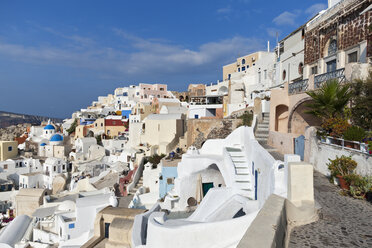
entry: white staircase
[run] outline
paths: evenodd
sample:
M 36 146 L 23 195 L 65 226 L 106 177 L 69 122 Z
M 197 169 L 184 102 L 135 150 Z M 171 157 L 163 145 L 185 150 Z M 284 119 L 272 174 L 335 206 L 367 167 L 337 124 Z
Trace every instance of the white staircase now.
M 141 176 L 141 177 L 135 186 L 132 190 L 130 190 L 129 194 L 130 194 L 134 195 L 141 186 L 143 186 L 143 176 Z
M 226 147 L 226 151 L 227 151 L 234 165 L 235 171 L 234 181 L 233 186 L 234 188 L 246 191 L 250 194 L 248 194 L 250 199 L 254 199 L 254 184 L 252 181 L 251 169 L 248 163 L 248 160 L 243 152 L 241 148 L 231 147 Z
M 277 149 L 267 144 L 268 143 L 269 131 L 269 125 L 270 113 L 263 113 L 263 118 L 261 122 L 257 124 L 257 128 L 255 132 L 255 137 L 262 147 L 266 149 L 276 160 L 279 160 L 284 161 L 284 156 L 280 153 L 279 153 Z
M 257 128 L 255 134 L 256 140 L 260 143 L 267 143 L 267 140 L 269 136 L 269 113 L 264 113 L 263 116 L 263 118 L 261 122 L 257 124 Z

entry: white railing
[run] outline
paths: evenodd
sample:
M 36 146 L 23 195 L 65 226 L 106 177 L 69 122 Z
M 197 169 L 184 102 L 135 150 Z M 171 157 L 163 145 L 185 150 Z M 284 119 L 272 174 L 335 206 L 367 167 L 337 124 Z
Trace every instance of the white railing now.
M 371 156 L 371 154 L 369 154 L 368 144 L 360 142 L 344 140 L 344 139 L 328 136 L 324 138 L 322 138 L 320 139 L 320 143 L 338 147 L 340 147 L 343 149 L 349 150 L 366 154 Z

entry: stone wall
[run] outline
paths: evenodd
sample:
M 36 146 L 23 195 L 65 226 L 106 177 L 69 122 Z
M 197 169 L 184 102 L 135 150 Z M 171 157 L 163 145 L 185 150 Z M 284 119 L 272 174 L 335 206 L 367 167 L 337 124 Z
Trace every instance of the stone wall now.
M 208 139 L 223 139 L 227 137 L 232 131 L 236 129 L 241 122 L 241 119 L 191 119 L 187 121 L 187 147 L 192 145 L 198 147 L 196 148 L 201 148 L 202 144 Z
M 329 163 L 329 159 L 334 159 L 343 155 L 348 156 L 352 156 L 350 157 L 358 163 L 357 167 L 355 171 L 357 174 L 365 176 L 372 176 L 372 156 L 355 151 L 342 148 L 343 147 L 320 143 L 316 135 L 316 131 L 315 127 L 311 127 L 306 130 L 305 135 L 305 143 L 304 160 L 314 165 L 314 169 L 327 176 L 330 175 L 330 171 L 328 169 L 327 163 Z
M 304 60 L 305 64 L 311 64 L 315 62 L 319 59 L 326 56 L 324 52 L 331 37 L 337 37 L 337 46 L 338 50 L 343 50 L 353 46 L 365 40 L 368 40 L 368 38 L 372 32 L 369 30 L 369 26 L 372 22 L 372 14 L 368 11 L 361 15 L 359 14 L 371 4 L 368 0 L 364 0 L 358 4 L 357 1 L 345 1 L 344 5 L 343 3 L 336 14 L 332 10 L 325 14 L 320 19 L 315 27 L 306 31 L 305 36 L 305 55 Z M 372 53 L 372 51 L 367 50 L 367 55 Z M 371 49 L 370 45 L 367 49 Z

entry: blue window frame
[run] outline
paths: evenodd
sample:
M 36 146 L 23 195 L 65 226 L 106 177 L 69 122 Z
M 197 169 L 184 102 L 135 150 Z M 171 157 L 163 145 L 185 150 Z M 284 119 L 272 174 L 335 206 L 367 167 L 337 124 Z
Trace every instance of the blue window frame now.
M 12 149 L 12 146 L 9 146 L 8 149 L 8 151 L 12 151 L 13 147 Z
M 69 223 L 69 229 L 74 229 L 75 227 L 75 223 L 71 223 L 70 225 Z

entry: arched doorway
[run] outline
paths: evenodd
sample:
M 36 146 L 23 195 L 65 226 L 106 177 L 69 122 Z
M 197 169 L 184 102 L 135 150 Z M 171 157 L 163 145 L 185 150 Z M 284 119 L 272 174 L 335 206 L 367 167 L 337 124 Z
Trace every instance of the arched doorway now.
M 307 127 L 310 126 L 318 126 L 321 124 L 321 120 L 313 115 L 305 113 L 309 109 L 306 105 L 310 103 L 311 103 L 312 99 L 311 97 L 306 97 L 295 104 L 289 115 L 288 120 L 288 133 L 300 134 L 304 134 Z
M 287 129 L 288 121 L 288 106 L 286 105 L 278 105 L 277 107 L 276 105 L 275 116 L 275 131 L 279 132 L 286 133 Z

